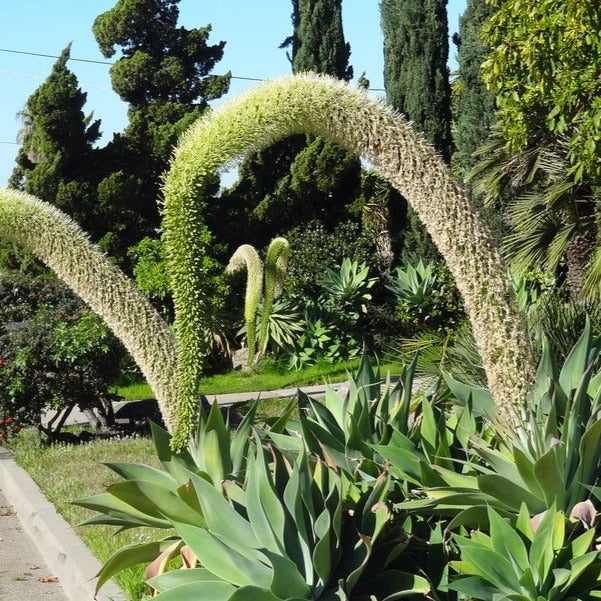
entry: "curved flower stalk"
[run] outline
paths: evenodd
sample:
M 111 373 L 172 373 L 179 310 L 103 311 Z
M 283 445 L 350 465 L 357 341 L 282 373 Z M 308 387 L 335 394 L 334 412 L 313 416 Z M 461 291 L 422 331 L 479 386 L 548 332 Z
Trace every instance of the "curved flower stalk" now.
M 282 292 L 289 256 L 289 243 L 284 237 L 277 237 L 272 240 L 268 247 L 265 262 L 265 276 L 263 306 L 260 334 L 259 335 L 259 353 L 264 354 L 267 348 L 268 338 L 269 318 L 271 314 L 274 299 L 278 299 Z
M 232 256 L 226 268 L 226 272 L 231 273 L 235 273 L 245 268 L 247 271 L 247 278 L 244 315 L 247 329 L 247 342 L 248 354 L 247 363 L 248 367 L 252 367 L 256 352 L 256 316 L 262 293 L 263 273 L 263 267 L 262 262 L 255 248 L 247 244 L 243 244 L 237 249 Z
M 263 148 L 291 134 L 304 133 L 326 137 L 369 160 L 409 201 L 448 264 L 463 298 L 501 420 L 508 424 L 512 406 L 522 403 L 533 376 L 534 366 L 528 335 L 501 257 L 491 234 L 444 163 L 403 117 L 380 101 L 372 99 L 363 91 L 326 76 L 300 75 L 264 83 L 225 104 L 190 128 L 181 139 L 164 184 L 164 230 L 174 291 L 178 348 L 178 406 L 174 446 L 183 445 L 189 435 L 197 405 L 195 395 L 199 369 L 198 357 L 202 356 L 203 294 L 204 270 L 200 259 L 205 253 L 210 235 L 202 219 L 203 189 L 213 173 L 229 166 L 244 153 Z
M 54 207 L 32 196 L 12 190 L 0 189 L 0 238 L 14 242 L 27 249 L 52 269 L 97 313 L 102 317 L 134 358 L 157 397 L 165 424 L 171 429 L 174 423 L 175 367 L 176 356 L 174 339 L 167 325 L 147 300 L 118 268 L 112 264 L 69 217 Z

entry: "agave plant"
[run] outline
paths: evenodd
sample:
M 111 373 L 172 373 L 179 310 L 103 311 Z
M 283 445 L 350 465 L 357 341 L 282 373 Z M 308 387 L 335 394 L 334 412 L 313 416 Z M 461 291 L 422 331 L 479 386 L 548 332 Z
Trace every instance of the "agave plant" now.
M 337 301 L 341 305 L 344 310 L 359 313 L 367 313 L 367 308 L 366 303 L 372 299 L 372 297 L 369 291 L 375 284 L 376 278 L 369 278 L 369 268 L 365 263 L 359 264 L 358 261 L 352 261 L 348 258 L 344 258 L 338 270 L 327 269 L 320 282 L 323 288 L 327 291 L 327 295 Z
M 578 534 L 573 525 L 567 527 L 564 513 L 551 506 L 537 526 L 533 528 L 527 508 L 523 504 L 514 527 L 494 510 L 488 509 L 489 534 L 477 530 L 467 537 L 457 535 L 452 538 L 459 549 L 460 560 L 451 562 L 451 566 L 460 576 L 447 586 L 470 599 L 489 601 L 504 599 L 518 601 L 536 599 L 550 601 L 595 599 L 601 597 L 601 568 L 598 551 L 594 549 L 595 529 L 590 529 Z
M 457 469 L 456 459 L 464 459 L 469 438 L 479 432 L 482 421 L 474 417 L 472 407 L 461 408 L 455 412 L 445 410 L 443 392 L 438 382 L 423 394 L 421 400 L 413 395 L 416 358 L 402 369 L 397 382 L 393 385 L 389 377 L 384 382 L 372 368 L 365 352 L 357 373 L 349 379 L 348 386 L 338 391 L 326 386 L 325 398 L 320 402 L 299 392 L 300 417 L 298 421 L 289 420 L 266 434 L 282 449 L 295 453 L 305 449 L 320 457 L 330 465 L 341 471 L 350 490 L 361 489 L 365 484 L 373 481 L 383 469 L 389 470 L 396 487 L 403 493 L 403 498 L 414 488 L 423 485 L 425 474 L 430 474 L 429 483 L 437 477 L 430 465 L 443 466 L 450 470 Z
M 424 307 L 428 306 L 431 302 L 437 283 L 437 278 L 430 263 L 425 264 L 421 258 L 415 266 L 408 264 L 406 269 L 399 267 L 396 268 L 396 277 L 391 277 L 387 286 L 393 293 L 397 299 L 419 310 Z
M 124 480 L 111 486 L 103 493 L 76 501 L 76 504 L 98 512 L 95 516 L 85 521 L 84 525 L 105 524 L 128 528 L 147 526 L 168 530 L 173 529 L 173 521 L 195 524 L 204 523 L 204 518 L 194 492 L 190 485 L 191 474 L 202 478 L 217 490 L 221 492 L 223 482 L 243 484 L 246 471 L 246 458 L 249 450 L 251 428 L 256 410 L 256 404 L 251 405 L 249 411 L 233 434 L 228 428 L 216 403 L 211 409 L 206 419 L 200 420 L 194 437 L 186 449 L 174 453 L 170 445 L 172 435 L 158 426 L 151 424 L 153 439 L 157 455 L 164 469 L 160 470 L 139 464 L 125 463 L 106 463 L 108 467 L 117 473 Z M 117 551 L 102 568 L 98 575 L 97 590 L 115 574 L 129 566 L 140 563 L 150 563 L 167 554 L 178 552 L 182 545 L 178 537 L 170 536 L 160 541 L 129 545 Z
M 596 484 L 601 468 L 601 418 L 601 372 L 593 377 L 593 371 L 600 348 L 588 321 L 584 332 L 559 371 L 547 344 L 544 350 L 533 392 L 532 406 L 521 415 L 512 432 L 499 430 L 497 448 L 476 439 L 470 442 L 470 471 L 459 475 L 442 467 L 437 468 L 439 483 L 422 491 L 423 498 L 401 504 L 404 509 L 457 514 L 451 527 L 479 521 L 486 512 L 486 507 L 493 507 L 502 512 L 517 515 L 523 503 L 532 517 L 553 506 L 569 515 L 591 497 L 591 487 Z M 492 404 L 488 391 L 472 389 L 451 381 L 452 392 L 465 402 L 471 402 L 475 395 L 483 397 L 487 403 Z
M 392 515 L 385 501 L 390 481 L 387 473 L 381 473 L 360 498 L 354 500 L 352 513 L 343 496 L 340 475 L 302 451 L 297 457 L 285 458 L 274 446 L 265 451 L 257 432 L 253 449 L 249 448 L 248 423 L 235 434 L 228 449 L 222 421 L 214 409 L 199 431 L 195 445 L 188 452 L 175 454 L 170 450 L 168 434 L 155 428 L 155 443 L 166 472 L 134 464 L 109 464 L 126 480 L 110 487 L 106 493 L 77 503 L 103 513 L 87 522 L 130 527 L 148 525 L 175 530 L 175 534 L 157 542 L 128 546 L 116 552 L 100 571 L 97 588 L 123 568 L 136 563 L 148 563 L 148 583 L 162 601 L 189 599 L 232 600 L 250 598 L 268 601 L 291 599 L 333 600 L 349 597 L 350 593 L 392 600 L 399 595 L 426 593 L 430 586 L 423 577 L 397 570 L 395 560 L 407 546 L 406 540 L 386 536 Z M 187 570 L 167 571 L 167 562 L 179 554 L 183 556 Z M 247 456 L 243 477 L 234 472 Z M 386 539 L 386 545 L 378 547 L 380 536 Z M 377 551 L 378 562 L 370 561 Z
M 202 478 L 192 474 L 191 484 L 195 491 L 204 520 L 196 525 L 174 521 L 173 526 L 197 559 L 196 569 L 165 573 L 149 580 L 148 584 L 160 593 L 157 600 L 185 599 L 236 600 L 249 598 L 268 601 L 291 599 L 334 600 L 370 594 L 379 599 L 393 599 L 397 596 L 428 592 L 429 584 L 422 577 L 387 568 L 385 564 L 371 565 L 370 558 L 391 515 L 383 500 L 387 487 L 387 477 L 382 476 L 352 516 L 345 512 L 339 476 L 319 461 L 311 461 L 303 454 L 293 461 L 285 460 L 272 448 L 273 468 L 269 468 L 263 449 L 259 445 L 249 459 L 246 489 L 227 489 L 223 496 Z

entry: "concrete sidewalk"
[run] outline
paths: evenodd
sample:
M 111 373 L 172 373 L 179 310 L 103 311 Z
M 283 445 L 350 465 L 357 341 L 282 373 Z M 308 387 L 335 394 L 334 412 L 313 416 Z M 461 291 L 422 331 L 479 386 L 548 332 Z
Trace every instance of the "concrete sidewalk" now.
M 28 474 L 14 462 L 8 453 L 0 447 L 0 601 L 35 601 L 49 599 L 56 601 L 94 601 L 95 576 L 101 565 L 65 520 L 59 515 Z M 127 597 L 117 586 L 109 582 L 104 586 L 96 597 L 97 601 L 126 601 Z

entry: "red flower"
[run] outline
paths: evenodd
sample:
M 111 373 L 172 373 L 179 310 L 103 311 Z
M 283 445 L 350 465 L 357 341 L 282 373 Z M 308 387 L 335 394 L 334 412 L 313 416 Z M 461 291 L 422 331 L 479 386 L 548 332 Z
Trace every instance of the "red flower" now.
M 21 428 L 17 426 L 12 429 L 12 433 L 15 434 L 19 433 L 21 429 Z
M 13 418 L 9 417 L 8 417 L 4 420 L 4 424 L 7 425 L 9 425 L 14 422 Z

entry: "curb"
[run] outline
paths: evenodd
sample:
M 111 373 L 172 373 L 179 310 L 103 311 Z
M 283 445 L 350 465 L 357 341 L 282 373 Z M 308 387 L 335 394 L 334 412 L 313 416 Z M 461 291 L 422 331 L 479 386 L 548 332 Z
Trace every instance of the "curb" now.
M 48 501 L 32 479 L 23 469 L 17 466 L 7 451 L 0 447 L 0 485 L 7 500 L 15 510 L 23 531 L 31 539 L 54 574 L 58 578 L 66 596 L 72 601 L 128 601 L 125 593 L 113 582 L 106 583 L 95 598 L 95 574 L 101 569 L 101 564 L 81 540 L 70 525 L 56 511 L 53 505 Z

